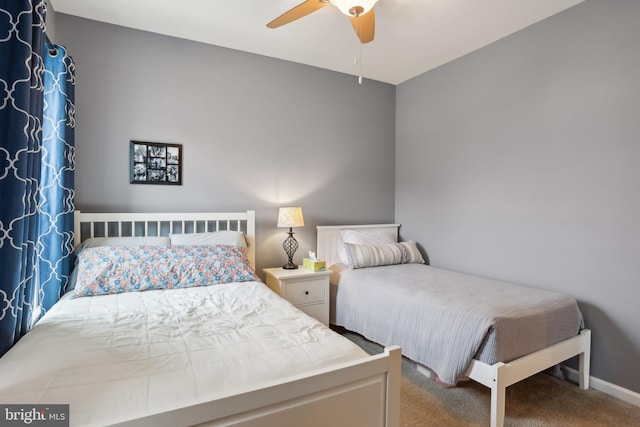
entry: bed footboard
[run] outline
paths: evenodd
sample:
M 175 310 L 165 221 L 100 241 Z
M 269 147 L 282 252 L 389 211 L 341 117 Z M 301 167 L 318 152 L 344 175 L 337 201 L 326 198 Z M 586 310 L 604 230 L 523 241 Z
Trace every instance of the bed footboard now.
M 502 427 L 504 423 L 505 411 L 505 397 L 506 387 L 511 385 L 577 355 L 579 359 L 579 387 L 586 390 L 589 386 L 590 346 L 591 330 L 583 329 L 578 335 L 541 350 L 507 363 L 498 363 L 490 365 L 474 360 L 466 374 L 469 378 L 482 384 L 491 389 L 491 427 Z
M 394 346 L 385 349 L 384 353 L 363 360 L 343 364 L 336 367 L 315 372 L 308 376 L 301 376 L 240 393 L 232 393 L 193 405 L 155 414 L 142 414 L 138 418 L 113 424 L 119 426 L 184 426 L 197 425 L 201 426 L 274 427 L 292 426 L 319 427 L 329 426 L 342 427 L 399 427 L 399 417 L 401 369 L 401 348 Z

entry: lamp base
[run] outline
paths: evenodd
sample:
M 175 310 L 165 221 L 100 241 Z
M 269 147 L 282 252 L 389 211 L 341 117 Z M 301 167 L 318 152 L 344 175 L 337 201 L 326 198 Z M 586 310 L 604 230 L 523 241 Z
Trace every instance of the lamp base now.
M 293 231 L 291 227 L 289 227 L 288 236 L 283 243 L 283 248 L 288 257 L 288 262 L 283 267 L 283 269 L 291 270 L 299 268 L 293 261 L 293 257 L 295 252 L 298 248 L 298 244 L 297 240 L 293 236 Z

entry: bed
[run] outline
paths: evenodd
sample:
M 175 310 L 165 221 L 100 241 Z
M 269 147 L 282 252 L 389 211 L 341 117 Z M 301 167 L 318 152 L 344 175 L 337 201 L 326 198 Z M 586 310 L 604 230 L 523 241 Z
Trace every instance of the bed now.
M 426 265 L 414 242 L 398 242 L 398 223 L 354 226 L 317 226 L 317 254 L 331 270 L 331 323 L 346 328 L 380 344 L 392 342 L 401 346 L 403 354 L 415 362 L 419 371 L 446 385 L 453 386 L 460 380 L 471 379 L 491 388 L 491 427 L 502 427 L 504 420 L 506 387 L 575 356 L 579 357 L 579 385 L 583 390 L 589 387 L 590 331 L 584 328 L 582 316 L 574 298 L 557 293 L 440 269 Z
M 69 404 L 70 426 L 303 426 L 399 426 L 400 347 L 387 347 L 382 355 L 369 356 L 356 346 L 270 291 L 255 275 L 255 212 L 232 213 L 124 214 L 75 212 L 75 241 L 79 250 L 74 287 L 0 360 L 0 400 L 2 404 L 40 405 Z M 120 272 L 101 281 L 104 270 L 96 267 L 105 263 Z M 214 271 L 216 286 L 197 281 L 210 281 L 209 271 Z M 171 280 L 180 275 L 180 286 Z M 123 279 L 138 274 L 136 281 Z

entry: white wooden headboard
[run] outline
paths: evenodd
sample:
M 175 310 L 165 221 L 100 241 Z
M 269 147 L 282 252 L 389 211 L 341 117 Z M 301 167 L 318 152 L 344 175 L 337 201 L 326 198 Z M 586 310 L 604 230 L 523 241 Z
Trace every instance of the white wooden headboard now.
M 171 234 L 199 233 L 225 230 L 244 231 L 248 244 L 247 253 L 251 265 L 255 268 L 255 211 L 211 213 L 87 213 L 76 210 L 74 217 L 74 247 L 80 245 L 85 239 L 93 237 L 157 236 L 167 236 Z
M 370 225 L 347 225 L 325 226 L 317 226 L 317 255 L 318 259 L 325 260 L 327 267 L 332 264 L 340 261 L 338 249 L 344 245 L 340 234 L 344 230 L 349 230 L 370 231 L 377 230 L 382 231 L 389 230 L 397 235 L 400 225 L 398 224 L 374 224 Z

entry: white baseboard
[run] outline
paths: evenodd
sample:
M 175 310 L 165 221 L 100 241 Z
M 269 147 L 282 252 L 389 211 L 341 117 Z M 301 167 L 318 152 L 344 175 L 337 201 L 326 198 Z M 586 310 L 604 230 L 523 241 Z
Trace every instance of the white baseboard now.
M 640 407 L 640 394 L 633 391 L 597 378 L 590 375 L 589 380 L 589 387 L 634 405 Z M 562 371 L 571 382 L 579 383 L 579 374 L 577 370 L 566 366 L 562 366 Z M 416 364 L 416 369 L 428 378 L 431 378 L 432 372 L 427 368 L 417 363 Z
M 629 403 L 640 407 L 640 394 L 633 391 L 597 378 L 590 376 L 589 379 L 590 388 L 597 390 L 614 397 Z M 574 382 L 578 382 L 579 378 L 577 370 L 565 366 L 563 369 L 566 369 L 566 372 L 568 379 Z

